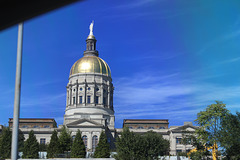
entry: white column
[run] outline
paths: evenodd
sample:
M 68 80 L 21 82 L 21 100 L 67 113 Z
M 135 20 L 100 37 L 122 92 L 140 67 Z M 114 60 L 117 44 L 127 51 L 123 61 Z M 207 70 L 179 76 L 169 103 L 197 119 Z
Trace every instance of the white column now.
M 66 103 L 66 106 L 68 106 L 69 100 L 69 89 L 67 88 Z
M 70 86 L 70 94 L 69 98 L 70 100 L 69 105 L 72 105 L 72 86 Z
M 78 80 L 76 80 L 76 88 L 75 92 L 76 90 L 75 99 L 75 103 L 77 106 L 78 102 L 78 91 L 79 93 L 78 84 Z
M 100 103 L 101 104 L 103 104 L 103 97 L 104 97 L 103 93 L 103 89 L 104 89 L 103 85 L 101 85 L 100 90 L 101 90 Z
M 95 84 L 93 87 L 93 102 L 95 105 L 96 107 L 96 81 Z
M 92 150 L 92 132 L 90 132 L 89 136 L 90 134 L 89 139 L 89 148 L 91 152 Z
M 108 86 L 108 94 L 107 92 L 108 96 L 108 100 L 107 104 L 108 106 L 106 107 L 110 108 L 110 96 L 111 90 L 109 84 Z
M 171 131 L 169 136 L 170 138 L 170 154 L 175 155 L 176 155 L 176 138 Z
M 71 98 L 70 93 L 71 95 L 70 91 L 70 87 L 68 85 L 68 105 L 70 105 L 70 96 Z
M 87 89 L 86 84 L 86 78 L 85 80 L 84 89 L 83 102 L 86 107 L 86 98 L 87 94 L 86 96 Z
M 100 92 L 101 94 L 99 98 L 99 104 L 102 104 L 103 106 L 103 77 L 101 77 L 101 84 L 99 90 L 100 88 Z

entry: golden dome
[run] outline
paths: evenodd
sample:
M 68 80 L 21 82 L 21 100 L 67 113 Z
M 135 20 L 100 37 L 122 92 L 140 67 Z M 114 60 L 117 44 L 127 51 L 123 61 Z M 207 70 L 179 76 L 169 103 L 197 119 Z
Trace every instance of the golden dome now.
M 100 58 L 96 56 L 85 56 L 76 61 L 72 67 L 70 72 L 70 76 L 75 74 L 82 73 L 98 73 L 106 75 L 111 77 L 111 73 L 110 69 L 108 65 L 105 61 Z

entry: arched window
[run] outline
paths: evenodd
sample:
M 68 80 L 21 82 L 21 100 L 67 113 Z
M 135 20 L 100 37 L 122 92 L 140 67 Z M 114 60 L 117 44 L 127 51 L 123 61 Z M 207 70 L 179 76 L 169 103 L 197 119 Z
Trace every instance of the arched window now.
M 145 129 L 141 126 L 140 126 L 136 129 Z
M 127 128 L 132 129 L 134 128 L 130 126 Z
M 148 127 L 148 129 L 154 129 L 154 127 Z
M 92 150 L 94 153 L 97 146 L 98 142 L 98 137 L 96 135 L 92 137 Z
M 158 129 L 165 129 L 165 127 L 161 127 Z
M 87 136 L 85 134 L 82 138 L 86 149 L 87 149 Z

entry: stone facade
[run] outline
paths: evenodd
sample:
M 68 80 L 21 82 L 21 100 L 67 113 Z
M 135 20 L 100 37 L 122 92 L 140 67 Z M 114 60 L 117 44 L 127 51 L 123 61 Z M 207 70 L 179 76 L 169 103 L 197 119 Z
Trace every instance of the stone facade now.
M 57 124 L 55 120 L 53 119 L 37 118 L 22 118 L 20 119 L 19 120 L 19 128 L 56 128 L 57 126 Z M 9 118 L 8 124 L 9 122 L 9 127 L 12 128 L 13 122 L 13 118 Z
M 169 133 L 170 147 L 171 151 L 170 152 L 171 155 L 176 155 L 178 151 L 179 152 L 187 152 L 194 148 L 193 147 L 193 146 L 189 144 L 182 144 L 183 131 L 186 131 L 190 133 L 194 133 L 195 131 L 198 127 L 192 125 L 192 122 L 184 122 L 184 125 L 182 126 L 173 126 L 169 128 Z M 191 139 L 188 140 L 191 141 Z
M 160 119 L 124 119 L 123 123 L 123 127 L 127 127 L 131 129 L 167 129 L 169 124 L 168 120 Z
M 23 133 L 25 138 L 26 139 L 27 139 L 29 135 L 28 135 L 31 130 L 33 130 L 36 137 L 39 143 L 43 143 L 46 144 L 50 142 L 52 132 L 55 130 L 59 130 L 61 129 L 57 128 L 57 124 L 55 120 L 54 119 L 38 118 L 20 118 L 19 121 L 19 127 Z M 9 127 L 12 128 L 13 124 L 13 119 L 11 118 L 9 118 Z

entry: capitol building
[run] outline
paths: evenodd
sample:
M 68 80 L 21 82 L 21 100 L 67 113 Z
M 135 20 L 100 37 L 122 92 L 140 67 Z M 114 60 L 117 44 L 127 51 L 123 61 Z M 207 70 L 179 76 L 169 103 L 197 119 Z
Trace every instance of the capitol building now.
M 20 129 L 23 131 L 26 140 L 28 138 L 28 134 L 32 129 L 39 143 L 43 143 L 46 144 L 50 142 L 51 135 L 54 130 L 56 130 L 60 133 L 62 127 L 66 126 L 70 132 L 73 139 L 76 134 L 77 130 L 81 131 L 83 140 L 88 152 L 94 152 L 98 142 L 101 133 L 103 130 L 106 134 L 111 148 L 115 148 L 114 142 L 116 137 L 122 132 L 122 128 L 115 128 L 115 121 L 113 97 L 114 97 L 114 87 L 112 82 L 111 71 L 107 63 L 102 59 L 99 56 L 96 45 L 97 40 L 93 34 L 93 22 L 90 26 L 90 32 L 86 40 L 86 49 L 83 53 L 83 57 L 78 60 L 72 65 L 69 76 L 69 80 L 66 89 L 66 107 L 64 117 L 63 116 L 64 121 L 63 125 L 57 125 L 56 121 L 52 118 L 47 119 L 43 118 L 21 118 L 19 124 Z M 182 132 L 184 128 L 189 131 L 195 131 L 196 126 L 193 126 L 191 122 L 186 122 L 181 126 L 169 126 L 169 123 L 167 119 L 124 119 L 123 123 L 123 127 L 127 127 L 133 132 L 141 134 L 151 130 L 160 134 L 162 134 L 165 139 L 169 140 L 170 144 L 170 154 L 175 155 L 179 152 L 184 152 L 192 149 L 192 145 L 185 145 L 181 144 Z M 13 119 L 9 118 L 9 127 L 12 127 Z

